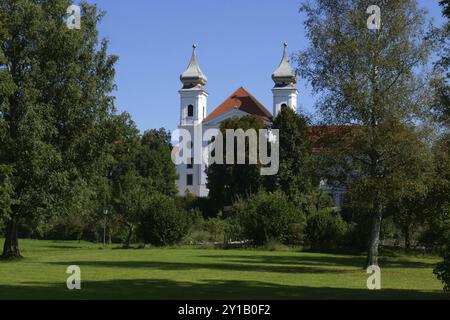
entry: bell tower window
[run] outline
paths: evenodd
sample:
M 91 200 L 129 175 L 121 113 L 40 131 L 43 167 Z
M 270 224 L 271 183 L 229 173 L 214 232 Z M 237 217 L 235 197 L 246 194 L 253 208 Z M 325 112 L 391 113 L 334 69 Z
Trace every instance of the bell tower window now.
M 192 186 L 193 184 L 193 175 L 191 174 L 187 174 L 186 178 L 187 180 L 186 185 L 188 186 Z
M 188 117 L 193 117 L 194 115 L 194 106 L 192 105 L 188 105 Z

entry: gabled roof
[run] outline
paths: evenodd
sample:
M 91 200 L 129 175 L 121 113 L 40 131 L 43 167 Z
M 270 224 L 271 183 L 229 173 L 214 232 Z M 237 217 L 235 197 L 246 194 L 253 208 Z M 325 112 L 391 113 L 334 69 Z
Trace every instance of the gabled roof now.
M 232 110 L 235 109 L 245 112 L 249 114 L 261 117 L 265 121 L 272 120 L 272 116 L 270 112 L 254 97 L 245 89 L 242 86 L 231 95 L 219 106 L 206 117 L 203 121 L 208 121 Z

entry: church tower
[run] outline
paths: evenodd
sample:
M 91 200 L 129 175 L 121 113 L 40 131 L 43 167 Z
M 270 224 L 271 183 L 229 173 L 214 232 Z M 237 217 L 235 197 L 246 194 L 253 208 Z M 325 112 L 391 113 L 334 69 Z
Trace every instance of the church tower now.
M 273 95 L 273 113 L 274 119 L 278 114 L 282 108 L 288 107 L 292 109 L 296 112 L 297 110 L 297 103 L 298 91 L 295 86 L 296 82 L 297 82 L 296 75 L 291 66 L 288 59 L 287 47 L 287 43 L 284 43 L 284 50 L 282 59 L 280 64 L 271 76 L 275 84 L 274 88 L 272 89 Z
M 202 163 L 202 123 L 206 115 L 207 99 L 208 95 L 204 88 L 207 82 L 207 78 L 200 68 L 197 58 L 196 51 L 196 46 L 194 43 L 191 60 L 186 70 L 179 76 L 183 86 L 179 91 L 180 97 L 180 121 L 179 128 L 189 130 L 192 140 L 190 154 L 190 160 L 188 164 L 182 164 L 178 166 L 178 175 L 179 173 L 178 187 L 181 193 L 189 192 L 198 196 L 207 196 L 206 183 L 205 165 L 198 163 Z M 194 158 L 196 163 L 194 165 Z

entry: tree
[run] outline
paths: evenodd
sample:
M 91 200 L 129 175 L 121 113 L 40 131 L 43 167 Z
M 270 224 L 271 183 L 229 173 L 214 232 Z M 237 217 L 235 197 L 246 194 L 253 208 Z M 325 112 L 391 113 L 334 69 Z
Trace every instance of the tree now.
M 235 142 L 235 157 L 234 164 L 225 164 L 226 152 L 223 152 L 224 160 L 224 164 L 213 164 L 209 166 L 207 170 L 208 176 L 207 186 L 209 190 L 209 197 L 216 210 L 220 210 L 225 206 L 229 206 L 239 196 L 246 197 L 256 192 L 261 188 L 263 180 L 260 174 L 260 164 L 249 164 L 249 140 L 246 138 L 246 152 L 245 156 L 246 164 L 237 164 L 236 158 L 237 156 L 236 148 L 237 144 Z M 228 119 L 223 122 L 220 128 L 224 138 L 223 146 L 226 146 L 226 129 L 241 129 L 245 131 L 252 129 L 257 131 L 266 127 L 260 118 L 250 115 L 239 118 Z
M 65 23 L 66 10 L 72 2 L 67 0 L 41 1 L 37 0 L 22 1 L 2 0 L 0 4 L 1 38 L 0 63 L 0 87 L 3 92 L 0 96 L 0 127 L 3 132 L 0 150 L 0 164 L 11 168 L 12 202 L 6 224 L 6 236 L 2 258 L 20 258 L 17 230 L 20 222 L 41 222 L 55 215 L 77 212 L 79 206 L 96 197 L 92 182 L 98 175 L 103 175 L 111 142 L 110 138 L 111 118 L 114 111 L 114 99 L 110 94 L 114 87 L 114 67 L 117 57 L 107 55 L 108 46 L 106 41 L 99 42 L 96 27 L 103 14 L 94 6 L 82 3 L 82 16 L 81 29 L 69 30 Z
M 11 168 L 0 164 L 0 227 L 2 224 L 2 222 L 9 219 L 11 212 L 11 208 L 13 204 L 13 198 L 12 200 L 13 191 L 13 187 L 11 182 L 11 178 L 12 172 Z
M 311 133 L 308 127 L 308 122 L 303 116 L 296 114 L 291 108 L 285 108 L 276 116 L 271 128 L 279 130 L 279 169 L 278 174 L 268 177 L 266 184 L 269 191 L 281 190 L 293 199 L 297 195 L 311 192 L 313 185 L 314 160 L 312 152 L 312 145 L 310 137 Z
M 425 222 L 425 211 L 426 213 L 425 201 L 428 191 L 428 186 L 427 191 L 423 192 L 407 194 L 391 203 L 387 207 L 387 213 L 392 215 L 396 226 L 400 231 L 403 236 L 405 252 L 409 252 L 412 245 L 412 239 L 416 230 Z
M 143 214 L 142 221 L 140 228 L 142 236 L 145 242 L 158 246 L 175 244 L 182 240 L 187 235 L 189 228 L 188 214 L 176 206 L 174 198 L 157 192 L 155 192 L 150 198 L 149 205 Z
M 117 120 L 118 135 L 113 154 L 114 160 L 111 170 L 110 177 L 112 188 L 112 208 L 119 221 L 125 225 L 128 231 L 124 244 L 125 249 L 129 247 L 133 235 L 142 223 L 151 205 L 152 196 L 156 193 L 171 197 L 176 194 L 176 172 L 175 167 L 171 160 L 170 152 L 171 148 L 170 141 L 170 134 L 164 129 L 147 131 L 141 138 L 138 130 L 128 114 L 122 114 Z
M 443 110 L 437 114 L 442 115 L 442 122 L 444 129 L 443 133 L 436 143 L 433 149 L 435 156 L 437 178 L 426 202 L 429 207 L 430 227 L 440 247 L 443 248 L 443 261 L 436 266 L 433 273 L 444 283 L 444 291 L 450 292 L 450 188 L 450 134 L 448 130 L 449 126 L 450 110 L 450 90 L 448 85 L 449 75 L 448 68 L 450 64 L 449 48 L 450 32 L 450 0 L 441 0 L 440 4 L 443 10 L 443 15 L 447 18 L 447 22 L 442 29 L 442 40 L 444 47 L 442 58 L 437 66 L 446 72 L 446 78 L 440 88 L 442 88 L 438 105 L 438 110 Z
M 175 180 L 176 182 L 177 176 L 176 169 L 171 159 L 171 135 L 163 128 L 158 130 L 154 129 L 145 132 L 141 139 L 141 150 L 138 156 L 136 165 L 141 176 L 150 179 L 150 188 L 156 190 L 164 195 L 175 196 L 177 192 Z
M 449 68 L 450 64 L 450 21 L 448 20 L 450 17 L 450 0 L 442 0 L 439 2 L 442 7 L 443 16 L 447 18 L 447 22 L 441 28 L 436 31 L 436 37 L 440 46 L 439 46 L 441 58 L 435 63 L 435 68 L 443 76 L 435 80 L 436 98 L 433 111 L 434 111 L 435 119 L 441 125 L 448 131 L 450 124 L 450 88 L 449 84 L 450 76 Z
M 424 192 L 420 181 L 428 171 L 423 169 L 429 166 L 429 156 L 418 127 L 423 114 L 428 114 L 432 98 L 427 81 L 416 70 L 425 67 L 434 48 L 434 42 L 425 25 L 425 12 L 417 8 L 416 1 L 410 0 L 386 1 L 373 1 L 355 0 L 333 1 L 317 0 L 315 4 L 307 3 L 300 8 L 307 16 L 305 27 L 312 46 L 298 55 L 300 74 L 311 82 L 315 92 L 322 95 L 318 105 L 326 124 L 338 125 L 350 132 L 344 139 L 338 139 L 327 153 L 334 158 L 336 170 L 348 165 L 347 176 L 343 182 L 351 182 L 348 199 L 352 199 L 352 207 L 370 210 L 371 234 L 368 248 L 367 265 L 377 265 L 381 223 L 389 201 L 399 199 L 402 195 L 415 192 Z M 380 30 L 368 30 L 367 23 L 369 16 L 366 12 L 369 5 L 379 5 L 382 13 Z
M 246 239 L 251 240 L 258 245 L 266 244 L 270 240 L 274 240 L 287 243 L 292 239 L 292 229 L 296 232 L 296 237 L 301 237 L 305 223 L 305 214 L 289 200 L 289 198 L 281 191 L 277 191 L 273 193 L 263 191 L 259 191 L 245 199 L 241 198 L 236 201 L 233 206 L 233 211 L 238 223 L 243 228 L 243 233 Z

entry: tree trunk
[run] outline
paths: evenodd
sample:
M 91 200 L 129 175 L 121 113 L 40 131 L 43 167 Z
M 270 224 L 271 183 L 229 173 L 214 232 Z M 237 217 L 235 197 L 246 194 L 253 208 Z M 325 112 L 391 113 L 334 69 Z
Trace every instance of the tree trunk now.
M 3 252 L 1 258 L 6 260 L 17 259 L 22 258 L 19 248 L 18 236 L 18 232 L 17 219 L 13 217 L 8 221 L 6 228 L 5 242 L 4 243 Z
M 410 227 L 408 226 L 406 226 L 404 230 L 404 240 L 405 252 L 409 252 L 411 248 L 410 235 Z
M 129 248 L 130 246 L 130 244 L 133 232 L 133 225 L 129 224 L 128 227 L 129 228 L 127 237 L 126 241 L 124 245 L 124 248 Z
M 374 265 L 378 266 L 378 253 L 380 237 L 381 224 L 382 220 L 382 209 L 381 207 L 377 209 L 376 213 L 374 213 L 372 223 L 371 238 L 370 236 L 368 254 L 366 262 L 366 267 Z

